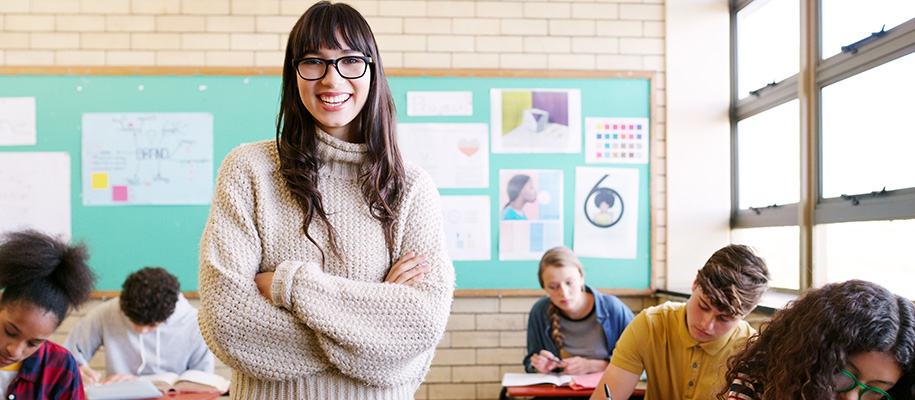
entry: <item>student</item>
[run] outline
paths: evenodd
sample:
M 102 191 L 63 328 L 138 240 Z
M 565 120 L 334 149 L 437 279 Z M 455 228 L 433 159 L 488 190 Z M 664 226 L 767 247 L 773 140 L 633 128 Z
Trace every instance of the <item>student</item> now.
M 163 268 L 155 267 L 146 267 L 129 275 L 123 284 L 121 295 L 94 308 L 70 330 L 64 345 L 80 362 L 80 371 L 85 385 L 100 383 L 101 373 L 91 368 L 88 364 L 100 346 L 104 346 L 107 377 L 102 384 L 134 379 L 138 376 L 168 372 L 179 374 L 190 369 L 213 373 L 215 358 L 203 341 L 197 321 L 197 311 L 181 293 L 178 279 Z
M 549 373 L 561 367 L 565 373 L 579 375 L 602 371 L 606 368 L 617 340 L 625 328 L 633 318 L 633 312 L 615 296 L 601 293 L 584 284 L 584 271 L 581 263 L 569 247 L 559 246 L 547 251 L 541 259 L 538 274 L 541 287 L 547 292 L 547 296 L 537 301 L 530 312 L 528 323 L 527 355 L 523 362 L 527 372 Z
M 85 399 L 77 363 L 73 356 L 63 347 L 52 342 L 48 339 L 64 319 L 70 307 L 78 307 L 88 299 L 94 280 L 93 274 L 87 265 L 88 253 L 84 245 L 70 246 L 63 241 L 32 230 L 7 233 L 0 240 L 0 287 L 3 291 L 0 301 L 0 326 L 3 332 L 0 336 L 0 387 L 5 388 L 6 399 Z
M 643 310 L 635 318 L 620 337 L 610 363 L 598 386 L 608 384 L 613 400 L 624 400 L 630 397 L 643 371 L 647 374 L 647 387 L 645 399 L 712 399 L 724 384 L 723 378 L 727 358 L 741 348 L 754 331 L 743 318 L 752 311 L 767 288 L 769 275 L 765 262 L 748 247 L 741 245 L 728 245 L 714 253 L 698 273 L 689 300 L 685 303 L 669 302 Z M 593 393 L 591 399 L 605 399 L 603 389 Z
M 401 159 L 396 143 L 394 105 L 370 26 L 354 8 L 342 3 L 319 2 L 310 7 L 293 27 L 287 44 L 276 139 L 239 146 L 226 157 L 220 169 L 211 211 L 201 242 L 200 290 L 201 298 L 200 322 L 203 334 L 214 353 L 233 369 L 232 398 L 362 399 L 412 399 L 427 372 L 449 316 L 455 281 L 453 266 L 448 257 L 437 190 L 428 173 Z
M 523 208 L 527 203 L 536 201 L 537 193 L 529 176 L 524 174 L 519 174 L 514 176 L 508 181 L 506 190 L 509 198 L 508 202 L 503 206 L 502 217 L 503 220 L 528 220 Z
M 750 340 L 746 349 L 731 358 L 725 382 L 733 382 L 730 388 L 725 388 L 717 398 L 750 400 L 763 399 L 852 399 L 873 400 L 886 399 L 905 400 L 915 398 L 915 308 L 910 300 L 893 294 L 881 286 L 870 282 L 853 280 L 830 284 L 818 289 L 811 289 L 784 309 L 778 311 L 757 336 Z

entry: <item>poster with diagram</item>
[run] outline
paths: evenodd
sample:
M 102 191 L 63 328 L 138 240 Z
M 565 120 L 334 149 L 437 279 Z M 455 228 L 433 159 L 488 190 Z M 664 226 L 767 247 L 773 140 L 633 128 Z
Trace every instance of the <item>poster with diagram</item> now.
M 441 207 L 444 218 L 443 223 L 449 255 L 453 261 L 466 261 L 470 260 L 479 261 L 491 259 L 490 201 L 490 196 L 482 195 L 459 195 L 455 196 L 441 196 Z
M 0 208 L 0 233 L 28 228 L 69 239 L 71 235 L 71 198 L 70 194 L 71 176 L 71 159 L 69 153 L 63 152 L 0 152 Z
M 209 205 L 213 190 L 213 118 L 211 113 L 85 113 L 82 117 L 82 203 L 87 206 L 124 205 Z

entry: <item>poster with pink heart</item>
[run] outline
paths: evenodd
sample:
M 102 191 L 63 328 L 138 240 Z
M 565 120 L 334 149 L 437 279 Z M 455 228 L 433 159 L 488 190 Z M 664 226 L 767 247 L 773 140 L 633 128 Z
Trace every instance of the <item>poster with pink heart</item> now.
M 399 148 L 403 158 L 420 166 L 430 174 L 438 188 L 489 188 L 489 169 L 488 126 L 482 123 L 399 123 L 397 135 Z

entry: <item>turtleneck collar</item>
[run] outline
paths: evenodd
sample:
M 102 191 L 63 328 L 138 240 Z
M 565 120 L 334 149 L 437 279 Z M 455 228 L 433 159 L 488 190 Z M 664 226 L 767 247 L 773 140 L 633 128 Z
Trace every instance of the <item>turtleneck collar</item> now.
M 321 171 L 323 175 L 335 176 L 346 175 L 356 178 L 362 173 L 368 153 L 365 144 L 359 143 L 351 143 L 336 138 L 325 132 L 320 129 L 316 129 L 318 144 L 317 148 L 319 157 L 322 161 Z

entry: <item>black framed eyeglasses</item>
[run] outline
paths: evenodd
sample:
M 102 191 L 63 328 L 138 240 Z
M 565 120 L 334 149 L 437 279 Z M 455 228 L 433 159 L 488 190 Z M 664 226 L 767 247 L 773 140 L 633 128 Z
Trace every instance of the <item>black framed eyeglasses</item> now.
M 883 390 L 881 389 L 865 385 L 859 381 L 853 374 L 843 368 L 840 373 L 836 374 L 835 383 L 835 392 L 842 393 L 848 392 L 858 387 L 862 388 L 859 394 L 859 400 L 893 400 L 893 397 Z
M 368 69 L 368 65 L 373 63 L 372 57 L 362 56 L 345 56 L 335 59 L 325 59 L 314 57 L 301 58 L 292 60 L 292 66 L 296 69 L 298 74 L 302 79 L 311 81 L 321 79 L 326 75 L 329 65 L 333 65 L 342 77 L 348 79 L 354 79 L 361 78 Z

